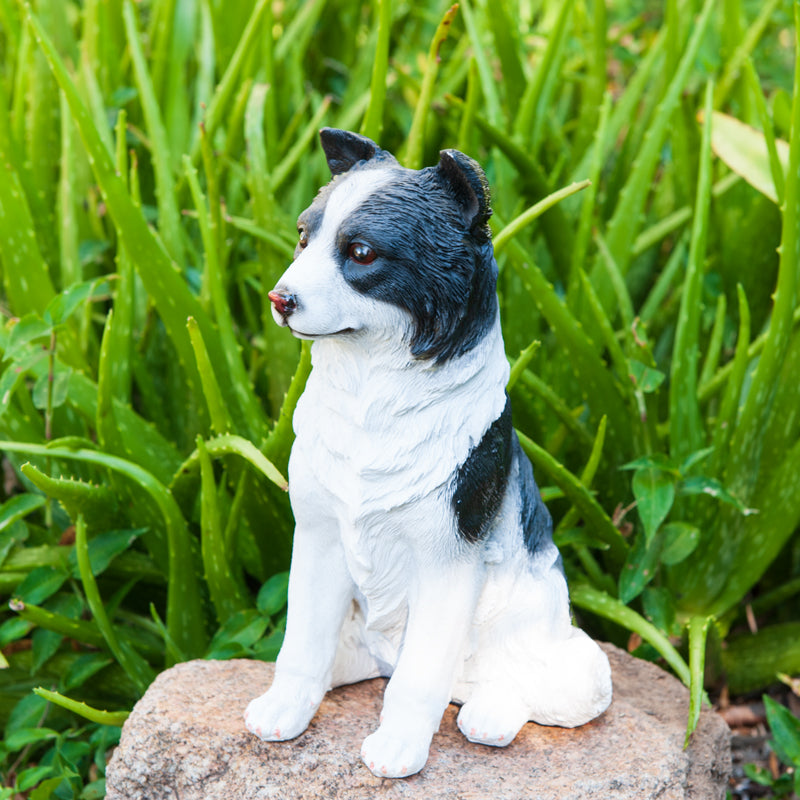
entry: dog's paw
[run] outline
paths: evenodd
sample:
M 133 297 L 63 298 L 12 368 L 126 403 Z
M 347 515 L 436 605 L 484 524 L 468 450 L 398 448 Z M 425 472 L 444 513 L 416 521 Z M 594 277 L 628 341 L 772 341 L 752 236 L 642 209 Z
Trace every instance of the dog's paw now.
M 431 736 L 411 730 L 398 730 L 396 726 L 390 727 L 383 723 L 379 729 L 364 740 L 361 751 L 361 757 L 366 765 L 375 776 L 387 778 L 401 778 L 417 773 L 424 767 L 428 758 Z
M 491 693 L 482 693 L 471 698 L 461 709 L 457 718 L 458 727 L 466 738 L 471 742 L 498 747 L 504 747 L 511 743 L 528 719 L 527 709 L 521 704 L 508 697 L 498 697 Z
M 244 715 L 246 727 L 257 736 L 266 741 L 282 741 L 295 738 L 304 732 L 318 709 L 323 693 L 315 688 L 306 686 L 299 682 L 294 682 L 289 687 L 284 681 L 279 685 L 275 685 L 267 692 L 249 703 Z

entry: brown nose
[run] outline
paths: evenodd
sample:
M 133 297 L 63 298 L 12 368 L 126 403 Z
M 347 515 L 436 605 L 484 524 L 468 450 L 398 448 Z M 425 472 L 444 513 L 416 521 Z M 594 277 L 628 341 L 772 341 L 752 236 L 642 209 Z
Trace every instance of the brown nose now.
M 268 292 L 268 296 L 278 313 L 284 316 L 290 315 L 297 307 L 297 301 L 295 295 L 274 291 Z

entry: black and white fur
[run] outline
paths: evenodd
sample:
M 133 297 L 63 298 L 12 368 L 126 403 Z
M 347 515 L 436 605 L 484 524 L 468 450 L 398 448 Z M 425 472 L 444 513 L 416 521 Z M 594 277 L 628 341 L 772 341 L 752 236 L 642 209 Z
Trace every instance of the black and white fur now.
M 571 623 L 567 587 L 549 516 L 513 429 L 506 385 L 509 370 L 501 333 L 495 289 L 497 273 L 489 231 L 489 188 L 480 166 L 457 150 L 442 151 L 439 165 L 418 171 L 406 169 L 368 138 L 326 128 L 320 135 L 333 178 L 298 220 L 300 239 L 293 262 L 270 295 L 275 319 L 299 338 L 313 339 L 311 374 L 294 416 L 295 441 L 289 465 L 290 496 L 296 520 L 286 634 L 271 689 L 248 705 L 246 726 L 264 740 L 290 740 L 305 731 L 328 688 L 378 676 L 389 676 L 379 728 L 363 742 L 361 757 L 375 775 L 399 778 L 419 771 L 426 762 L 431 739 L 450 700 L 462 704 L 457 725 L 470 741 L 499 746 L 508 745 L 526 721 L 570 727 L 588 722 L 608 708 L 612 694 L 609 661 L 595 642 Z

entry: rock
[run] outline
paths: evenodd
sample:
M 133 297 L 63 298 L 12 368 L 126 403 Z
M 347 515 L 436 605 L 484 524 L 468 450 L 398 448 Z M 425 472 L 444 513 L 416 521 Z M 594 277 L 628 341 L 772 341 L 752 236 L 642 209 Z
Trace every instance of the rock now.
M 450 705 L 432 742 L 428 764 L 420 774 L 397 781 L 375 778 L 359 760 L 361 741 L 377 726 L 385 680 L 374 680 L 336 689 L 327 695 L 309 729 L 293 742 L 265 743 L 246 732 L 241 715 L 250 699 L 269 686 L 274 665 L 252 661 L 196 661 L 180 664 L 160 675 L 135 707 L 122 732 L 122 739 L 107 770 L 107 800 L 268 800 L 399 798 L 434 800 L 521 800 L 580 800 L 584 798 L 713 800 L 724 797 L 731 762 L 729 728 L 718 715 L 705 709 L 688 750 L 683 749 L 689 692 L 675 679 L 654 665 L 633 658 L 613 646 L 603 645 L 611 661 L 614 683 L 614 700 L 603 716 L 579 729 L 559 729 L 528 723 L 509 747 L 501 749 L 468 743 L 455 726 L 457 707 Z

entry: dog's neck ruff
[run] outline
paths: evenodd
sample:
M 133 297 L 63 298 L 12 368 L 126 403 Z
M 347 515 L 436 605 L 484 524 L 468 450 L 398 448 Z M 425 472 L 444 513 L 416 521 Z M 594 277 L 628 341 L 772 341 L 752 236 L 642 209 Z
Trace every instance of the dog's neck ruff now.
M 316 383 L 335 393 L 350 396 L 352 410 L 361 409 L 351 419 L 358 424 L 369 424 L 368 410 L 373 402 L 382 406 L 381 418 L 400 416 L 444 403 L 451 409 L 459 406 L 461 397 L 467 415 L 469 406 L 482 405 L 482 398 L 474 393 L 483 392 L 494 397 L 497 413 L 485 418 L 491 421 L 502 413 L 505 402 L 504 388 L 508 378 L 509 366 L 504 351 L 498 319 L 485 337 L 476 347 L 461 356 L 442 363 L 414 358 L 403 341 L 382 341 L 370 336 L 349 335 L 322 339 L 312 344 L 312 372 L 308 382 L 311 389 Z
M 295 447 L 315 452 L 313 467 L 319 481 L 339 496 L 344 492 L 352 504 L 385 509 L 402 505 L 432 492 L 448 491 L 455 467 L 463 462 L 487 430 L 488 426 L 503 413 L 506 401 L 505 388 L 509 372 L 498 318 L 483 340 L 468 353 L 439 365 L 411 357 L 406 347 L 352 337 L 326 338 L 312 343 L 312 371 L 295 413 L 294 426 L 297 437 Z

